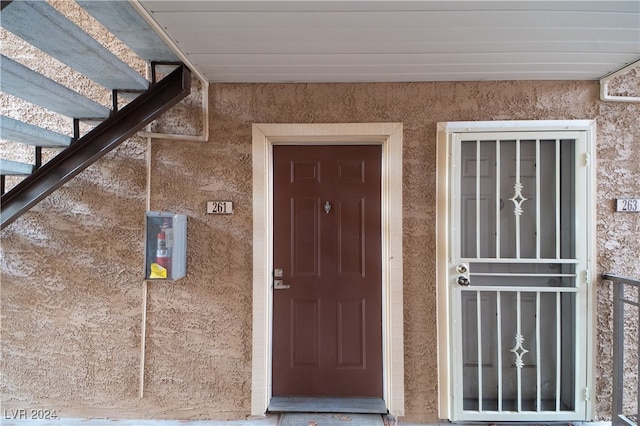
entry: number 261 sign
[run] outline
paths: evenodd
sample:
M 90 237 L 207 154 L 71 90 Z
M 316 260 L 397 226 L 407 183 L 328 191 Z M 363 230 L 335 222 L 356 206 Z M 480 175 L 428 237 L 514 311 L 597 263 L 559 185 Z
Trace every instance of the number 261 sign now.
M 233 214 L 233 201 L 208 201 L 207 204 L 207 213 L 210 214 L 224 215 L 225 214 Z

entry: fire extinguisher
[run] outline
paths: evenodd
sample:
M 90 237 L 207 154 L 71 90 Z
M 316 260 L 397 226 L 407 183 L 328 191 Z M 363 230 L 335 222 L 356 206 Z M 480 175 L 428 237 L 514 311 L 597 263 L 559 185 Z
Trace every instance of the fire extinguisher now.
M 157 246 L 156 263 L 160 266 L 166 270 L 166 278 L 171 278 L 171 257 L 170 257 L 164 232 L 160 232 L 162 233 L 157 234 Z
M 173 228 L 172 228 L 169 220 L 165 219 L 161 228 L 161 232 L 165 233 L 165 240 L 167 249 L 168 257 L 172 259 L 173 251 Z

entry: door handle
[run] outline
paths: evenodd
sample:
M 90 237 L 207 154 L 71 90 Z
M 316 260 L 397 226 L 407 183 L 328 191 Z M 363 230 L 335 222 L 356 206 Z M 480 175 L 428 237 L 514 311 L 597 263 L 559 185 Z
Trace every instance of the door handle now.
M 465 286 L 465 287 L 470 285 L 470 281 L 467 277 L 460 275 L 457 279 L 457 283 L 461 286 Z
M 284 284 L 284 280 L 279 279 L 275 279 L 273 285 L 274 290 L 289 289 L 290 287 L 290 285 Z
M 276 290 L 285 289 L 289 289 L 291 285 L 286 285 L 283 280 L 284 272 L 282 268 L 274 268 L 273 277 L 274 275 L 273 285 L 273 289 Z

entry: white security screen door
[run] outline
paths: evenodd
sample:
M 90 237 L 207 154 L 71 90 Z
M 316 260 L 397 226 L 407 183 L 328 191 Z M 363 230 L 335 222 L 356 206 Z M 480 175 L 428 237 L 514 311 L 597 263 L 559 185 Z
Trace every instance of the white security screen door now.
M 586 420 L 589 391 L 587 384 L 588 344 L 587 339 L 590 213 L 589 145 L 586 131 L 528 131 L 524 132 L 463 132 L 451 134 L 449 138 L 448 257 L 445 276 L 449 302 L 451 414 L 454 420 L 520 421 Z

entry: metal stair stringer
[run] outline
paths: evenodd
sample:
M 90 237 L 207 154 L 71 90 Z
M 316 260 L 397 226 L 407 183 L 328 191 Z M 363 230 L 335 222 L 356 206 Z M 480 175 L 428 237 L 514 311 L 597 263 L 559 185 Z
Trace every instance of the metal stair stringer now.
M 103 156 L 139 131 L 156 118 L 190 94 L 191 72 L 186 66 L 182 65 L 128 104 L 114 113 L 104 121 L 3 195 L 0 199 L 0 229 L 3 229 L 25 212 Z

